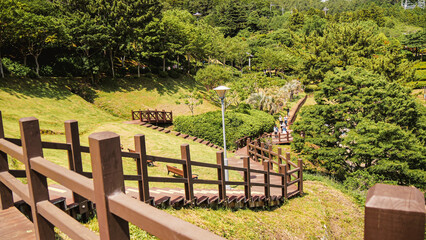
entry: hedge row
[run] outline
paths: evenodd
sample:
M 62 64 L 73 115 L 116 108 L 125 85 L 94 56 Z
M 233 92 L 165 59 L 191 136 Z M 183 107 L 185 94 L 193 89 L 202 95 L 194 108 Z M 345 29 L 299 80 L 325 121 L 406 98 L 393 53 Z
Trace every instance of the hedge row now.
M 235 149 L 235 141 L 245 136 L 255 137 L 260 135 L 265 132 L 272 132 L 274 124 L 274 118 L 267 113 L 256 110 L 247 110 L 242 112 L 232 111 L 226 111 L 225 116 L 225 121 L 227 145 L 228 149 Z M 179 116 L 174 119 L 174 126 L 175 130 L 193 136 L 207 140 L 219 146 L 223 146 L 222 120 L 221 111 L 215 111 L 193 116 Z

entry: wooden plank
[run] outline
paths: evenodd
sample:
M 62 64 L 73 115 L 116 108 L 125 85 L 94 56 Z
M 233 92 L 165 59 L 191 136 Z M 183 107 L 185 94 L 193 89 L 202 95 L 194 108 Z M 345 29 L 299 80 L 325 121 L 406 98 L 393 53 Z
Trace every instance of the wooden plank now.
M 24 216 L 18 209 L 14 207 L 9 208 L 4 210 L 0 210 L 0 239 L 17 240 L 36 239 L 34 227 L 31 221 Z

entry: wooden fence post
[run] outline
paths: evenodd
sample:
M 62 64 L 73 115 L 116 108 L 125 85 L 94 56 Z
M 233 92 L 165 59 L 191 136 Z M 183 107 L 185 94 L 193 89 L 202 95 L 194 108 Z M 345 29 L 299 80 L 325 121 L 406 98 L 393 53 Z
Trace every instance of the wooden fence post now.
M 281 183 L 283 187 L 282 190 L 282 197 L 285 199 L 289 198 L 287 196 L 287 186 L 286 177 L 287 169 L 287 165 L 280 164 L 279 167 L 279 173 L 283 174 L 283 176 L 281 178 Z
M 225 176 L 224 157 L 224 153 L 223 151 L 219 151 L 216 153 L 217 163 L 219 166 L 218 171 L 219 191 L 219 197 L 220 201 L 225 201 L 226 199 L 226 187 Z
M 65 127 L 65 131 L 66 141 L 70 146 L 71 150 L 69 152 L 68 150 L 69 169 L 77 173 L 82 174 L 83 172 L 82 160 L 81 156 L 80 143 L 79 135 L 78 122 L 75 120 L 69 120 L 64 123 Z M 87 199 L 81 196 L 74 192 L 73 193 L 73 199 L 75 203 L 80 203 Z
M 55 239 L 54 226 L 39 214 L 37 210 L 37 203 L 45 200 L 49 200 L 48 186 L 46 177 L 31 169 L 31 159 L 37 157 L 43 157 L 42 145 L 38 120 L 33 117 L 19 119 L 23 154 L 24 156 L 25 169 L 28 183 L 29 191 L 30 203 L 33 221 L 37 239 Z
M 14 205 L 12 191 L 8 188 L 1 182 L 0 183 L 0 210 L 2 210 L 6 209 Z M 9 170 L 8 163 L 8 159 L 7 154 L 3 153 L 5 152 L 0 152 L 0 172 L 6 172 Z M 0 110 L 0 139 L 5 137 L 2 119 L 2 114 Z
M 286 159 L 287 171 L 290 171 L 291 169 L 291 165 L 289 164 L 290 158 L 290 153 L 288 152 L 286 152 Z M 287 182 L 290 182 L 291 180 L 291 175 L 288 175 L 287 180 Z
M 170 113 L 170 121 L 173 122 L 173 115 L 171 110 Z
M 142 111 L 143 110 L 139 109 L 139 113 L 140 121 L 143 122 L 143 118 Z
M 282 149 L 280 148 L 278 148 L 278 164 L 281 165 L 282 163 L 282 157 L 281 159 Z
M 248 155 L 250 159 L 250 151 L 249 153 L 250 149 L 250 138 L 247 138 L 247 153 L 246 151 L 247 157 Z
M 250 161 L 249 157 L 241 157 L 243 160 L 243 167 L 246 168 L 246 172 L 244 174 L 244 180 L 246 184 L 244 187 L 245 191 L 245 196 L 246 200 L 251 200 L 251 182 L 250 175 L 251 177 L 250 165 Z
M 182 144 L 181 147 L 181 156 L 182 160 L 186 160 L 186 164 L 183 164 L 183 168 L 184 178 L 188 179 L 187 180 L 185 184 L 185 196 L 186 200 L 190 202 L 192 205 L 194 202 L 194 192 L 193 188 L 192 171 L 190 152 L 189 144 Z
M 267 160 L 265 160 L 263 165 L 264 167 L 264 171 L 266 171 L 265 176 L 264 174 L 265 190 L 264 189 L 265 197 L 268 199 L 270 199 L 270 167 L 270 162 Z
M 155 120 L 157 124 L 159 121 L 158 113 L 159 115 L 159 113 L 157 109 L 155 109 Z
M 146 112 L 147 116 L 147 122 L 150 123 L 151 123 L 151 114 L 149 109 L 148 108 Z
M 163 123 L 166 123 L 166 114 L 164 108 L 162 111 L 162 119 Z
M 259 151 L 261 151 L 260 156 L 261 154 L 261 161 L 263 166 L 264 160 L 264 143 L 262 142 L 260 146 L 261 146 L 261 150 Z
M 89 142 L 92 167 L 96 206 L 99 226 L 100 239 L 110 240 L 115 239 L 129 239 L 129 229 L 128 222 L 110 212 L 108 197 L 117 194 L 124 193 L 124 178 L 121 157 L 120 138 L 117 134 L 110 132 L 100 132 L 98 133 L 94 133 L 89 136 Z
M 299 174 L 298 175 L 300 176 L 298 176 L 300 180 L 298 185 L 299 189 L 299 194 L 302 195 L 303 193 L 303 161 L 302 159 L 298 159 Z
M 287 129 L 286 134 L 287 142 L 291 142 L 289 140 L 289 131 Z
M 140 202 L 141 201 L 147 203 L 150 201 L 149 186 L 147 164 L 146 144 L 145 141 L 145 136 L 141 134 L 138 134 L 134 136 L 135 147 L 135 151 L 139 154 L 139 158 L 136 159 L 137 165 L 137 173 L 141 176 L 141 180 L 138 181 L 139 195 Z
M 273 164 L 272 159 L 273 161 L 272 156 L 273 158 L 272 153 L 272 146 L 271 144 L 268 148 L 268 150 L 269 160 L 268 160 L 270 164 L 270 170 L 273 170 Z
M 136 120 L 134 118 L 134 111 L 132 109 L 131 112 L 132 120 Z

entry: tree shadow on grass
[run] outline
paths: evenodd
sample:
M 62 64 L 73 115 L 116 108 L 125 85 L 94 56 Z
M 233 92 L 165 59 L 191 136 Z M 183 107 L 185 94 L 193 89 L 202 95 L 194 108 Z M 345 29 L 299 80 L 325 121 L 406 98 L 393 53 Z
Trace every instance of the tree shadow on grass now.
M 177 79 L 173 78 L 162 78 L 155 76 L 150 77 L 132 78 L 110 79 L 103 79 L 101 84 L 98 89 L 107 93 L 116 92 L 124 92 L 145 90 L 148 91 L 157 91 L 160 95 L 169 94 L 175 94 L 181 89 L 189 90 L 190 89 L 202 89 L 202 85 L 198 84 L 195 80 L 189 77 L 183 76 Z
M 87 85 L 82 82 L 78 80 L 73 79 L 57 78 L 42 78 L 38 79 L 20 78 L 6 78 L 0 82 L 0 89 L 18 98 L 36 97 L 39 98 L 47 98 L 59 100 L 65 99 L 69 97 L 74 94 L 79 95 L 87 101 L 92 102 L 96 97 L 96 92 Z

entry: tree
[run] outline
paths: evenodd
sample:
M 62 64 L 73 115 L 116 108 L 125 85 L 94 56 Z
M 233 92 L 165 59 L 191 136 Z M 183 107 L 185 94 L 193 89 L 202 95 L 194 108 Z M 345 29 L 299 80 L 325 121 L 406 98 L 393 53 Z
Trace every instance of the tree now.
M 313 164 L 322 167 L 340 179 L 344 179 L 349 173 L 361 170 L 380 175 L 383 179 L 397 182 L 401 184 L 411 184 L 424 188 L 426 172 L 426 149 L 425 145 L 426 129 L 426 111 L 424 106 L 417 104 L 414 98 L 410 96 L 410 90 L 395 82 L 390 83 L 384 77 L 361 68 L 348 67 L 347 70 L 339 69 L 329 73 L 320 85 L 320 90 L 314 95 L 317 105 L 304 108 L 301 114 L 301 121 L 296 122 L 293 126 L 294 134 L 294 147 L 308 157 Z
M 224 83 L 227 82 L 232 79 L 232 72 L 230 69 L 226 68 L 220 66 L 215 64 L 211 64 L 206 67 L 206 68 L 198 70 L 195 77 L 195 80 L 204 85 L 208 91 L 214 87 Z
M 0 6 L 0 74 L 3 79 L 4 77 L 3 65 L 2 58 L 2 49 L 12 37 L 12 32 L 11 25 L 12 19 L 11 19 L 13 7 L 14 7 L 16 3 L 12 0 L 6 0 L 1 2 Z
M 203 104 L 203 100 L 202 95 L 198 92 L 200 91 L 193 90 L 188 93 L 181 95 L 180 98 L 184 100 L 184 104 L 190 109 L 191 113 L 191 115 L 194 115 L 194 110 L 196 106 Z M 180 104 L 180 102 L 177 103 Z

